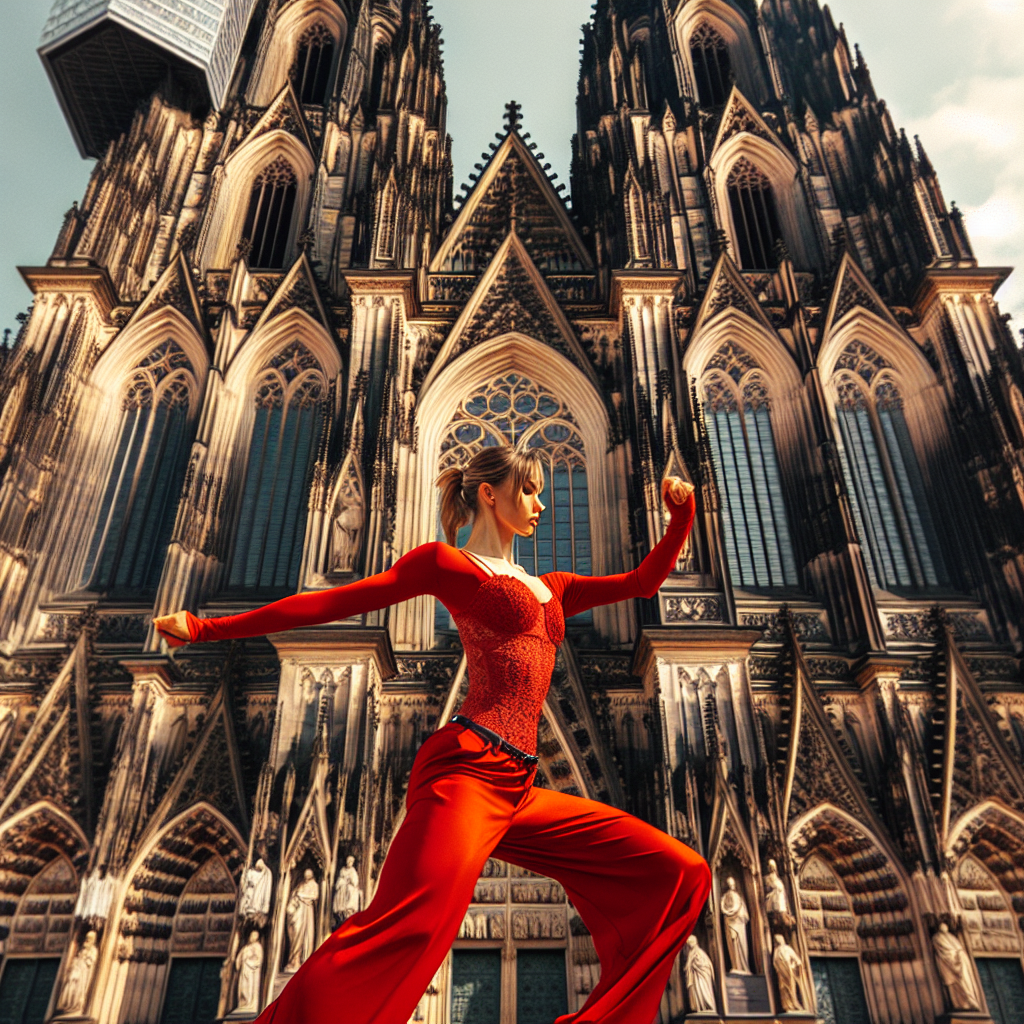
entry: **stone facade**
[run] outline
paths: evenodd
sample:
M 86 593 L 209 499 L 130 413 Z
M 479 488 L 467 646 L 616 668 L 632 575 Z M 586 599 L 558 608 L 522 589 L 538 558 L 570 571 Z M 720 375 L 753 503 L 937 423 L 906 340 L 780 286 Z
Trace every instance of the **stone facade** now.
M 1008 270 L 978 267 L 957 209 L 948 209 L 925 152 L 894 127 L 863 60 L 815 0 L 599 0 L 584 36 L 570 204 L 522 125 L 515 103 L 463 195 L 454 199 L 439 29 L 422 0 L 273 0 L 256 6 L 224 101 L 197 108 L 174 73 L 89 128 L 104 148 L 83 201 L 69 212 L 47 266 L 22 269 L 35 301 L 0 375 L 0 996 L 29 1020 L 82 1019 L 108 1024 L 251 1017 L 280 990 L 303 950 L 372 898 L 417 747 L 454 710 L 468 682 L 458 638 L 430 598 L 312 630 L 167 654 L 150 619 L 183 607 L 211 616 L 370 575 L 437 534 L 435 475 L 490 437 L 537 438 L 548 454 L 552 527 L 521 559 L 534 570 L 625 571 L 661 536 L 660 479 L 677 473 L 698 485 L 695 535 L 657 599 L 599 609 L 569 626 L 541 723 L 539 784 L 621 805 L 692 845 L 713 865 L 714 895 L 664 995 L 661 1018 L 769 1021 L 782 1012 L 844 1024 L 1008 1023 L 1024 954 L 1024 362 L 992 297 Z M 501 1022 L 580 1007 L 600 975 L 590 933 L 556 883 L 489 860 L 459 938 L 413 1018 L 443 1024 L 489 1006 Z

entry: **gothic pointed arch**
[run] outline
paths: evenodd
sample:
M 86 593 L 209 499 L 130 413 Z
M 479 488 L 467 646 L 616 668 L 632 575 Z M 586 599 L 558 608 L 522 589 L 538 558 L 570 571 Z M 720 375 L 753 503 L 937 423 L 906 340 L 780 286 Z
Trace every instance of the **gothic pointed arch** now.
M 103 482 L 90 538 L 86 544 L 80 582 L 88 588 L 105 593 L 144 593 L 156 590 L 173 526 L 179 491 L 187 463 L 204 381 L 176 337 L 165 337 L 149 350 L 121 380 L 116 425 L 111 452 L 103 470 Z
M 276 591 L 294 590 L 298 582 L 304 545 L 309 491 L 315 458 L 321 446 L 331 399 L 331 384 L 320 361 L 301 339 L 291 340 L 263 363 L 248 388 L 249 402 L 241 436 L 245 437 L 246 463 L 237 505 L 236 528 L 225 582 L 227 587 Z
M 344 8 L 331 0 L 308 0 L 304 3 L 284 5 L 277 17 L 269 47 L 255 69 L 251 94 L 253 103 L 256 107 L 269 105 L 290 79 L 297 96 L 302 103 L 320 104 L 333 79 L 339 59 L 345 50 L 349 32 L 347 17 Z M 304 99 L 300 88 L 302 79 L 296 84 L 303 44 L 312 34 L 333 48 L 320 99 Z
M 705 108 L 711 110 L 720 107 L 725 97 L 717 102 L 719 94 L 709 87 L 721 81 L 727 97 L 735 81 L 741 86 L 745 93 L 763 102 L 767 97 L 767 88 L 760 69 L 757 43 L 752 37 L 749 23 L 734 5 L 725 0 L 693 0 L 677 8 L 672 20 L 678 46 L 690 83 L 688 91 Z M 723 74 L 708 81 L 701 77 L 706 66 L 703 61 L 705 47 L 710 44 L 718 52 L 723 44 L 728 60 L 717 64 L 717 70 Z
M 734 342 L 726 342 L 707 363 L 697 388 L 710 445 L 723 512 L 722 519 L 726 554 L 733 586 L 760 589 L 796 588 L 800 583 L 772 420 L 771 382 L 747 351 Z
M 723 226 L 732 241 L 737 261 L 746 269 L 768 269 L 777 265 L 775 249 L 778 240 L 784 243 L 799 270 L 816 266 L 819 243 L 800 179 L 798 163 L 777 135 L 769 129 L 760 115 L 738 90 L 734 89 L 722 120 L 709 163 L 714 176 L 714 188 Z M 748 266 L 748 262 L 768 262 L 768 268 Z
M 866 341 L 867 333 L 850 331 L 851 324 L 841 334 L 847 344 L 833 359 L 830 352 L 831 378 L 826 378 L 838 428 L 839 452 L 870 577 L 875 586 L 888 591 L 936 589 L 950 585 L 951 575 L 926 486 L 927 465 L 915 440 L 915 406 L 921 399 L 907 380 L 882 352 L 902 349 L 903 360 L 919 380 L 923 369 L 899 336 L 884 330 L 890 344 L 883 350 Z
M 310 204 L 316 164 L 312 155 L 313 146 L 300 105 L 289 82 L 271 106 L 214 176 L 212 208 L 204 224 L 198 249 L 202 269 L 229 267 L 238 255 L 240 242 L 251 254 L 275 256 L 276 270 L 290 265 L 297 249 L 298 226 Z
M 125 985 L 136 984 L 145 973 L 161 989 L 166 983 L 175 954 L 227 955 L 232 932 L 238 883 L 246 856 L 246 845 L 237 829 L 209 804 L 202 801 L 184 811 L 141 844 L 124 873 L 123 899 L 114 907 L 107 924 L 118 935 L 115 956 Z
M 0 925 L 7 937 L 3 953 L 10 955 L 61 955 L 70 937 L 76 896 L 89 856 L 90 842 L 78 823 L 50 800 L 43 800 L 6 816 L 0 827 Z
M 421 390 L 416 415 L 419 454 L 414 485 L 418 500 L 400 506 L 396 532 L 408 547 L 436 539 L 437 498 L 434 485 L 442 438 L 453 422 L 453 416 L 474 386 L 516 373 L 546 391 L 572 411 L 584 450 L 588 453 L 587 484 L 591 506 L 617 508 L 618 497 L 604 457 L 612 433 L 609 414 L 598 386 L 577 364 L 544 342 L 516 332 L 490 338 L 470 347 L 428 377 Z M 612 543 L 610 538 L 626 528 L 624 523 L 610 523 L 606 517 L 597 517 L 590 523 L 594 573 L 620 572 L 621 545 Z M 397 618 L 397 642 L 433 642 L 433 602 L 416 607 L 411 601 L 408 611 L 400 609 Z M 628 631 L 628 621 L 614 609 L 606 616 L 604 609 L 595 609 L 596 627 L 611 632 Z

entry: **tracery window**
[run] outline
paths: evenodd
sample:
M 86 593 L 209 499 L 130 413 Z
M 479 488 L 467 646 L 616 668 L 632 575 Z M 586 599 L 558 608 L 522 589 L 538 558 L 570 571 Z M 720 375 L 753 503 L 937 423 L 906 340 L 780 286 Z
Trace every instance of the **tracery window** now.
M 771 418 L 767 386 L 755 363 L 746 352 L 730 343 L 713 358 L 703 385 L 704 413 L 722 505 L 726 555 L 734 585 L 753 588 L 796 587 L 799 582 L 783 495 Z
M 728 45 L 720 33 L 706 21 L 695 29 L 690 38 L 690 51 L 700 102 L 705 107 L 719 107 L 726 103 L 734 81 Z
M 313 463 L 324 420 L 327 386 L 319 363 L 298 340 L 274 357 L 260 376 L 255 391 L 255 413 L 238 521 L 238 529 L 229 575 L 229 586 L 270 590 L 293 589 L 297 585 L 307 517 L 307 501 Z
M 101 502 L 97 525 L 88 548 L 83 582 L 98 590 L 121 592 L 156 589 L 177 510 L 177 490 L 184 475 L 188 458 L 192 367 L 183 350 L 170 339 L 153 350 L 134 371 L 123 398 L 117 446 Z
M 775 197 L 768 177 L 745 158 L 741 158 L 733 167 L 727 179 L 727 189 L 741 268 L 748 270 L 774 269 L 778 262 L 775 255 L 775 246 L 783 237 L 779 221 Z
M 865 542 L 865 556 L 871 580 L 882 589 L 921 589 L 949 584 L 935 528 L 927 503 L 922 474 L 903 411 L 903 400 L 886 360 L 863 343 L 851 343 L 838 362 L 839 374 L 836 381 L 837 413 L 842 443 L 842 459 L 859 534 Z
M 327 28 L 322 24 L 316 24 L 308 29 L 301 37 L 290 77 L 297 95 L 302 104 L 315 105 L 324 105 L 326 96 L 335 47 L 334 40 Z
M 547 507 L 532 538 L 517 538 L 513 558 L 534 576 L 560 570 L 588 575 L 592 570 L 588 488 L 584 444 L 571 411 L 563 402 L 523 375 L 511 374 L 490 381 L 461 403 L 442 440 L 439 470 L 466 463 L 482 447 L 522 443 L 541 452 L 544 465 L 544 503 Z M 592 621 L 589 612 L 573 621 Z
M 284 157 L 279 157 L 258 175 L 254 183 L 242 236 L 249 245 L 249 265 L 255 269 L 283 269 L 286 258 L 297 193 L 297 177 L 291 165 Z

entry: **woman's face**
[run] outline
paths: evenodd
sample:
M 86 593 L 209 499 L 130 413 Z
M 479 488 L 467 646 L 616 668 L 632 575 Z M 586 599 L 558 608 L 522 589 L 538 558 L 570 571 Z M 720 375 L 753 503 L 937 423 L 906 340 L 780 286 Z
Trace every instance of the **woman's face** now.
M 517 489 L 511 476 L 498 487 L 481 486 L 482 497 L 486 500 L 490 497 L 494 498 L 493 511 L 500 525 L 504 525 L 516 535 L 528 537 L 534 533 L 541 514 L 546 509 L 540 500 L 540 493 L 543 487 L 543 479 L 527 479 L 521 487 Z

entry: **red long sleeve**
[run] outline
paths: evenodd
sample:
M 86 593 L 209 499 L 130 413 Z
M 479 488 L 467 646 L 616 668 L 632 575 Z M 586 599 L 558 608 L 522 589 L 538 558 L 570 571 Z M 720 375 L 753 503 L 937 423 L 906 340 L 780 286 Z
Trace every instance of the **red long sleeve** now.
M 378 610 L 428 593 L 438 598 L 454 611 L 470 600 L 480 582 L 472 572 L 466 572 L 466 558 L 447 546 L 437 542 L 420 546 L 404 556 L 389 570 L 345 586 L 328 590 L 294 595 L 257 609 L 236 615 L 213 619 L 199 619 L 189 615 L 189 625 L 193 643 L 257 636 L 336 621 Z
M 679 510 L 674 513 L 664 536 L 637 568 L 628 573 L 601 577 L 590 577 L 567 573 L 553 573 L 545 575 L 543 579 L 561 601 L 566 619 L 595 607 L 633 598 L 654 596 L 676 564 L 693 524 L 696 508 L 695 498 L 692 494 Z
M 439 598 L 454 615 L 469 604 L 480 585 L 482 575 L 464 554 L 443 543 L 427 543 L 406 554 L 391 569 L 340 588 L 294 595 L 246 613 L 214 619 L 202 619 L 187 615 L 192 643 L 251 637 L 337 621 L 374 611 L 426 594 Z M 656 593 L 676 562 L 689 533 L 696 512 L 693 496 L 674 514 L 666 534 L 635 571 L 604 577 L 589 577 L 566 573 L 549 573 L 542 577 L 562 604 L 567 618 L 593 607 Z

